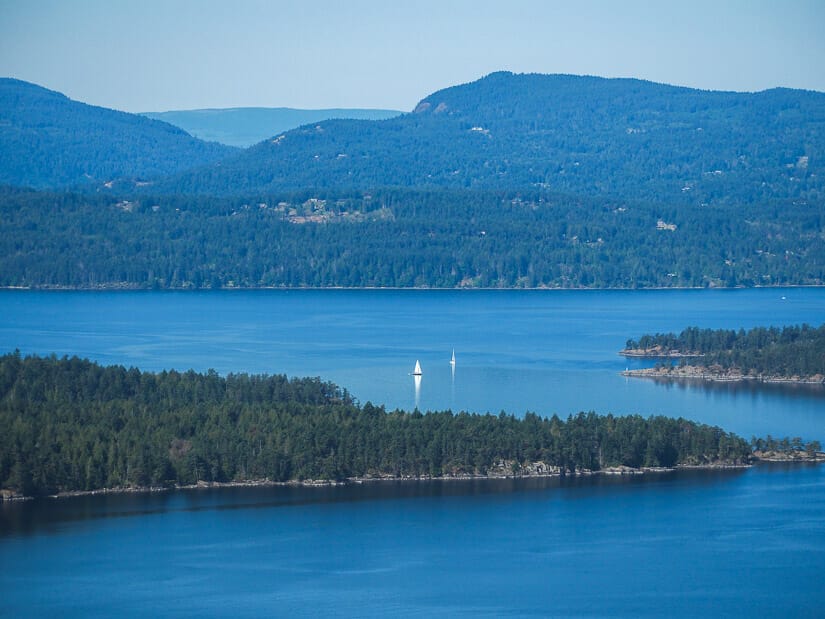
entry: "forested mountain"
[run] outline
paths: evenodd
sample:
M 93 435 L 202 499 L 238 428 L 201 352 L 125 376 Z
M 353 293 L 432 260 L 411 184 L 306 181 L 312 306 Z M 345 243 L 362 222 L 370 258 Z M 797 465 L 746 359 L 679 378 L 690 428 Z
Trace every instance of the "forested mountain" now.
M 180 110 L 162 112 L 148 112 L 141 115 L 177 126 L 200 139 L 238 147 L 248 147 L 266 139 L 306 124 L 332 119 L 382 120 L 400 115 L 401 111 L 375 109 L 299 109 L 282 108 L 239 108 Z
M 732 205 L 704 206 L 668 206 L 594 198 L 578 198 L 545 192 L 478 192 L 463 190 L 383 190 L 371 192 L 308 191 L 247 198 L 175 196 L 116 198 L 105 195 L 59 194 L 0 188 L 0 286 L 190 288 L 283 286 L 288 287 L 627 287 L 700 287 L 774 285 L 822 285 L 825 281 L 825 204 L 757 204 L 745 209 Z
M 39 188 L 53 188 L 85 185 L 98 187 L 114 179 L 128 178 L 132 181 L 172 174 L 187 168 L 219 160 L 233 153 L 237 149 L 196 139 L 177 127 L 141 116 L 89 105 L 71 100 L 59 93 L 19 80 L 4 78 L 0 80 L 0 183 Z
M 784 89 L 752 93 L 702 91 L 635 80 L 557 75 L 494 73 L 475 82 L 442 90 L 423 99 L 412 113 L 384 121 L 332 120 L 286 132 L 216 166 L 206 166 L 155 185 L 152 190 L 218 194 L 326 188 L 429 187 L 518 189 L 541 187 L 565 193 L 647 199 L 672 204 L 754 203 L 772 199 L 821 200 L 825 197 L 825 105 L 824 93 Z
M 503 413 L 497 416 L 446 412 L 388 412 L 369 403 L 360 406 L 342 389 L 318 379 L 288 379 L 284 376 L 198 374 L 192 371 L 151 373 L 117 366 L 105 367 L 77 358 L 22 357 L 19 353 L 0 356 L 0 488 L 30 495 L 108 487 L 188 484 L 200 481 L 338 479 L 368 476 L 410 477 L 473 474 L 518 474 L 529 467 L 533 472 L 571 472 L 617 466 L 673 466 L 678 464 L 747 463 L 751 452 L 747 441 L 719 429 L 682 419 L 602 416 L 582 413 L 564 420 L 528 414 L 522 420 Z
M 85 105 L 34 85 L 10 79 L 0 80 L 0 182 L 44 188 L 90 183 L 99 188 L 116 178 L 115 190 L 130 191 L 151 177 L 151 193 L 249 194 L 322 188 L 373 190 L 386 187 L 522 190 L 539 188 L 567 194 L 650 200 L 670 204 L 747 204 L 775 200 L 817 201 L 825 198 L 825 93 L 779 89 L 753 93 L 703 91 L 635 80 L 559 75 L 501 73 L 436 92 L 422 100 L 413 112 L 385 120 L 325 120 L 280 133 L 244 151 L 200 141 L 171 126 L 143 117 Z M 249 110 L 235 120 L 250 121 Z
M 618 287 L 822 285 L 825 281 L 825 94 L 781 89 L 755 93 L 708 92 L 625 79 L 496 73 L 472 83 L 442 90 L 424 99 L 413 112 L 385 120 L 329 120 L 290 130 L 243 151 L 200 141 L 166 123 L 74 102 L 57 93 L 18 80 L 0 80 L 0 183 L 62 189 L 72 186 L 86 194 L 0 189 L 0 286 L 137 287 L 380 286 L 387 287 Z

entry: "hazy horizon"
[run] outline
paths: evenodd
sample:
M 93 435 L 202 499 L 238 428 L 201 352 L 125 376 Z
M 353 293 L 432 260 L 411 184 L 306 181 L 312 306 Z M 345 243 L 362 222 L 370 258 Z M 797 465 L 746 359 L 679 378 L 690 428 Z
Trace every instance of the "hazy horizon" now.
M 825 22 L 825 3 L 814 0 L 733 2 L 658 3 L 636 0 L 624 3 L 594 0 L 574 5 L 519 0 L 506 4 L 460 0 L 445 3 L 427 0 L 406 5 L 358 0 L 343 5 L 322 0 L 310 3 L 245 0 L 231 5 L 211 0 L 164 3 L 159 1 L 112 3 L 95 0 L 73 2 L 0 0 L 0 75 L 32 82 L 86 103 L 132 112 L 259 107 L 285 107 L 301 109 L 354 108 L 411 110 L 420 99 L 442 88 L 473 81 L 497 70 L 520 73 L 558 73 L 633 78 L 709 90 L 758 91 L 780 86 L 825 91 L 825 38 L 820 35 Z

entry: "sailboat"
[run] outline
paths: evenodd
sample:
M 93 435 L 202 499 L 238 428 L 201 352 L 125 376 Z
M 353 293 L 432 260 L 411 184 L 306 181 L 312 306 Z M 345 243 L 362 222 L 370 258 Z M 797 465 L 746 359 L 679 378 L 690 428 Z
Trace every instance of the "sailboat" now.
M 453 366 L 455 366 L 456 362 L 455 353 L 454 349 L 453 349 L 451 358 L 450 363 Z
M 421 376 L 423 373 L 420 364 L 418 360 L 416 360 L 414 371 L 412 373 L 413 376 Z

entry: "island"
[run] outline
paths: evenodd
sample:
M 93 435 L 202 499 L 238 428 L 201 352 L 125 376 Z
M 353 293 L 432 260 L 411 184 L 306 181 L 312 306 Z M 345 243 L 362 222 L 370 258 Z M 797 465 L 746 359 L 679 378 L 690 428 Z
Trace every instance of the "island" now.
M 755 447 L 767 452 L 798 452 L 798 458 L 821 460 L 820 444 L 794 440 L 754 443 L 716 427 L 679 418 L 601 415 L 585 411 L 565 418 L 527 415 L 389 411 L 368 402 L 360 405 L 345 389 L 316 378 L 186 371 L 147 372 L 121 366 L 104 366 L 78 357 L 24 356 L 16 352 L 0 356 L 0 489 L 4 498 L 227 485 L 310 484 L 348 483 L 372 480 L 461 479 L 465 478 L 607 474 L 626 474 L 686 467 L 744 467 L 753 462 Z
M 759 327 L 748 330 L 702 329 L 695 327 L 686 328 L 678 335 L 672 333 L 644 335 L 637 340 L 629 339 L 620 354 L 629 357 L 642 357 L 659 359 L 657 366 L 650 368 L 626 370 L 621 374 L 627 376 L 716 381 L 752 381 L 768 383 L 783 383 L 825 385 L 825 324 L 819 327 L 803 324 L 783 327 Z

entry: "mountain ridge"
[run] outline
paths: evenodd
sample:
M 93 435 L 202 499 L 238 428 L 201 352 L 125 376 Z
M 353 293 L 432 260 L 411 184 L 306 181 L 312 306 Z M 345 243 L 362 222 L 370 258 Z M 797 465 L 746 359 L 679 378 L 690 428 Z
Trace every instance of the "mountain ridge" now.
M 254 193 L 312 188 L 360 189 L 383 186 L 503 189 L 538 187 L 575 194 L 608 195 L 695 204 L 735 200 L 747 203 L 772 199 L 819 199 L 825 196 L 825 165 L 818 154 L 825 151 L 825 93 L 776 88 L 756 93 L 705 91 L 632 79 L 509 73 L 497 72 L 470 83 L 442 89 L 423 98 L 411 113 L 379 122 L 331 120 L 286 132 L 215 165 L 208 165 L 159 182 L 157 190 L 203 193 Z
M 701 90 L 628 78 L 495 72 L 472 82 L 441 89 L 421 99 L 413 111 L 383 120 L 326 119 L 280 133 L 243 150 L 200 141 L 167 123 L 83 104 L 38 86 L 10 79 L 0 82 L 0 183 L 50 189 L 75 187 L 124 193 L 246 195 L 309 189 L 368 190 L 382 187 L 439 188 L 508 191 L 530 188 L 571 194 L 693 205 L 770 202 L 775 200 L 818 201 L 825 198 L 825 93 L 779 88 L 752 93 Z
M 0 183 L 44 189 L 98 185 L 120 178 L 141 179 L 171 174 L 189 167 L 221 159 L 237 150 L 223 145 L 206 143 L 191 136 L 181 129 L 165 122 L 72 100 L 64 94 L 16 78 L 0 78 Z

